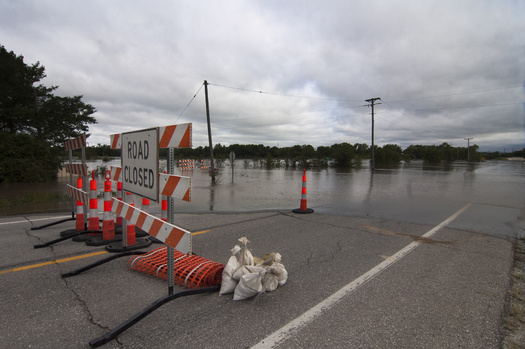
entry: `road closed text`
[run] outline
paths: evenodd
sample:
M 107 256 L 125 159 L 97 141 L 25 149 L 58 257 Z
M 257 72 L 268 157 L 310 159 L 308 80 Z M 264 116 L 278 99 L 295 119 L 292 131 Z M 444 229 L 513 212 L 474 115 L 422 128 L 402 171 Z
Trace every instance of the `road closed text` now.
M 126 191 L 158 202 L 159 181 L 158 144 L 158 128 L 149 129 L 131 132 L 122 134 L 122 188 Z
M 151 169 L 145 168 L 141 168 L 125 166 L 123 170 L 124 180 L 125 183 L 129 183 L 135 185 L 133 186 L 138 186 L 146 188 L 154 188 L 155 182 L 155 172 Z
M 126 158 L 130 160 L 129 164 L 125 165 L 123 168 L 123 175 L 124 183 L 127 183 L 136 187 L 141 187 L 151 189 L 156 185 L 156 174 L 153 168 L 146 167 L 143 165 L 147 164 L 150 156 L 150 142 L 146 139 L 139 140 L 127 140 L 123 149 L 126 153 Z

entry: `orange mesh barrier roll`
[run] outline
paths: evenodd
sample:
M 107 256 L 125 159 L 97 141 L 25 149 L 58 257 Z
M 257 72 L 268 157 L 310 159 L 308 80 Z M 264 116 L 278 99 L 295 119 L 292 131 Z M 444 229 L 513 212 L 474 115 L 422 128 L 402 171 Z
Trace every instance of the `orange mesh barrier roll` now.
M 220 285 L 222 280 L 222 273 L 225 265 L 196 255 L 188 256 L 174 249 L 174 283 L 191 288 L 196 288 Z M 153 250 L 148 253 L 130 258 L 127 264 L 128 268 L 139 271 L 167 280 L 167 247 L 165 246 Z

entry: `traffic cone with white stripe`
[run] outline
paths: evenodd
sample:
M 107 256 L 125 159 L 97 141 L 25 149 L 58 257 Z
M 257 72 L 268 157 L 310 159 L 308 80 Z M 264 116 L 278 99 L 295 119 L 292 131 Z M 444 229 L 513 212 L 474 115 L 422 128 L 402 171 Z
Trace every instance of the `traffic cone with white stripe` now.
M 84 207 L 81 201 L 77 200 L 76 203 L 75 225 L 75 229 L 70 229 L 60 232 L 61 237 L 66 238 L 77 236 L 81 233 L 86 232 L 87 225 L 85 223 L 84 211 L 83 209 Z M 83 190 L 83 181 L 81 176 L 77 180 L 77 189 Z
M 87 235 L 80 235 L 73 238 L 73 241 L 80 242 L 84 242 L 89 239 L 94 238 L 101 235 L 100 224 L 100 220 L 98 214 L 98 209 L 97 186 L 97 182 L 95 178 L 95 174 L 94 170 L 92 174 L 92 178 L 90 181 L 90 188 L 89 211 L 88 225 L 87 229 L 88 233 Z
M 302 183 L 302 190 L 301 197 L 300 208 L 291 210 L 294 213 L 301 213 L 299 214 L 313 213 L 314 211 L 313 209 L 309 208 L 307 208 L 307 196 L 306 175 L 306 171 L 304 168 L 303 172 Z
M 95 174 L 93 170 L 92 179 L 90 182 L 90 193 L 89 208 L 90 210 L 89 215 L 89 219 L 88 230 L 93 231 L 100 231 L 100 220 L 98 214 L 98 209 L 97 186 L 97 182 L 95 178 Z
M 110 178 L 110 171 L 106 171 L 106 180 L 104 184 L 104 210 L 103 221 L 102 236 L 103 240 L 110 241 L 115 239 L 115 230 L 114 223 L 111 211 L 112 184 Z
M 83 206 L 82 202 L 77 200 L 76 207 L 77 205 L 76 220 L 76 224 L 75 228 L 77 232 L 85 230 L 84 219 Z M 81 190 L 83 189 L 83 184 L 82 177 L 77 178 L 77 188 Z
M 111 212 L 111 208 L 112 186 L 110 178 L 110 171 L 106 171 L 105 176 L 106 181 L 104 183 L 104 208 L 103 217 L 102 232 L 102 236 L 98 235 L 90 238 L 86 240 L 86 246 L 99 246 L 106 245 L 115 240 L 115 227 L 113 217 Z

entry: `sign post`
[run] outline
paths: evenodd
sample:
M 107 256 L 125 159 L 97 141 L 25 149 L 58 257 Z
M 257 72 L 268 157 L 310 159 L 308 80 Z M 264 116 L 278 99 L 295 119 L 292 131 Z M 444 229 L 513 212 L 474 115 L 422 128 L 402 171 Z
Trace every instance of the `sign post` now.
M 229 155 L 230 163 L 231 163 L 232 175 L 232 184 L 234 181 L 234 168 L 235 154 L 232 150 Z

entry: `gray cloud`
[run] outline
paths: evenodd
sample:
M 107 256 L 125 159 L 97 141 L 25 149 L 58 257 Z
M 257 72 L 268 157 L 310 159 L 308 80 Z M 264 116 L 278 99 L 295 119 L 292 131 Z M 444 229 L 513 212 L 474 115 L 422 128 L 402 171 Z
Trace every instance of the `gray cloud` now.
M 381 96 L 382 102 L 376 109 L 376 144 L 438 144 L 445 142 L 460 146 L 468 136 L 485 151 L 525 147 L 525 5 L 515 1 L 377 1 L 208 1 L 193 3 L 122 1 L 24 1 L 5 1 L 0 4 L 0 35 L 6 48 L 24 56 L 26 63 L 42 62 L 47 72 L 46 85 L 59 85 L 58 95 L 84 95 L 84 101 L 96 107 L 99 124 L 91 126 L 89 144 L 109 144 L 109 134 L 192 121 L 194 146 L 208 145 L 202 82 L 208 79 L 214 143 L 229 144 L 238 143 L 288 146 L 296 144 L 329 145 L 342 142 L 370 144 L 370 111 L 364 100 Z M 185 112 L 181 113 L 198 90 L 198 94 Z

